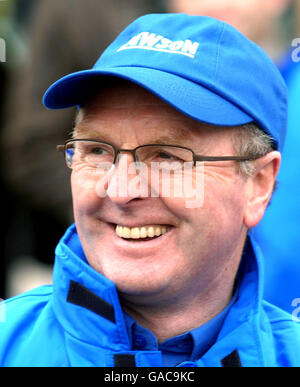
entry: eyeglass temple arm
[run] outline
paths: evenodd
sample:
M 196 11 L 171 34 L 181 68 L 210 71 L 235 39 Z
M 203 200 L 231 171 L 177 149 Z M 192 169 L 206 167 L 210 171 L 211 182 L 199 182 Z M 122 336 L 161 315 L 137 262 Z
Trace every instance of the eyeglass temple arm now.
M 60 152 L 64 151 L 65 149 L 65 145 L 57 145 L 56 148 L 57 151 Z
M 217 157 L 211 156 L 200 156 L 195 155 L 194 157 L 194 161 L 252 161 L 257 159 L 258 157 L 259 156 L 251 157 L 233 156 L 221 156 Z

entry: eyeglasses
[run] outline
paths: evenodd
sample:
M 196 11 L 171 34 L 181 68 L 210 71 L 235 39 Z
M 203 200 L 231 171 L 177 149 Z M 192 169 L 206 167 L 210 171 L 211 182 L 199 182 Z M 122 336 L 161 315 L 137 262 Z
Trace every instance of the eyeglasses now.
M 235 161 L 239 162 L 248 161 L 252 161 L 262 157 L 262 155 L 250 156 L 212 156 L 196 155 L 193 150 L 183 146 L 160 144 L 148 144 L 139 146 L 133 149 L 120 149 L 108 143 L 91 139 L 77 139 L 66 141 L 64 145 L 57 145 L 57 151 L 64 151 L 65 159 L 67 166 L 71 169 L 84 165 L 88 166 L 92 169 L 108 169 L 117 162 L 118 155 L 122 152 L 131 153 L 135 163 L 143 163 L 150 167 L 152 163 L 162 163 L 167 162 L 168 165 L 179 167 L 186 163 L 190 163 L 195 167 L 197 161 L 202 162 Z

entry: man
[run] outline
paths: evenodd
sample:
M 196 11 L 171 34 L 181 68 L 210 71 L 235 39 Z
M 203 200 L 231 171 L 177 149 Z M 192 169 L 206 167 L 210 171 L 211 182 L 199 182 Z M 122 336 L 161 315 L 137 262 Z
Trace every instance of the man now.
M 55 83 L 45 94 L 44 103 L 49 108 L 64 108 L 76 105 L 80 107 L 72 137 L 63 147 L 67 165 L 72 169 L 71 180 L 75 221 L 57 246 L 53 287 L 43 287 L 7 301 L 5 305 L 6 320 L 1 331 L 0 349 L 2 365 L 115 366 L 295 366 L 300 364 L 298 353 L 299 328 L 285 313 L 262 301 L 261 259 L 258 247 L 252 239 L 250 230 L 260 221 L 271 197 L 280 163 L 280 151 L 284 142 L 286 121 L 286 89 L 278 71 L 264 52 L 230 26 L 211 18 L 171 14 L 145 16 L 138 19 L 122 32 L 100 58 L 93 69 L 69 75 Z

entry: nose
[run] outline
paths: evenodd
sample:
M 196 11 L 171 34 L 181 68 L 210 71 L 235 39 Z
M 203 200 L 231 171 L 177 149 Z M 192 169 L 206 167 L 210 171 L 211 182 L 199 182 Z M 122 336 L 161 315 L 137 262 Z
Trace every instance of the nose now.
M 135 158 L 135 150 L 133 149 L 120 149 L 116 152 L 114 164 L 118 164 L 118 162 L 119 162 L 123 152 L 124 154 L 125 152 L 130 154 L 132 158 L 132 161 L 130 162 L 136 162 L 137 160 Z
M 132 200 L 142 198 L 146 188 L 148 191 L 147 183 L 145 184 L 142 174 L 138 173 L 139 169 L 136 164 L 134 159 L 134 155 L 131 150 L 121 150 L 118 155 L 113 169 L 107 185 L 107 195 L 115 204 L 120 206 L 125 205 L 132 201 Z M 126 154 L 122 153 L 126 151 Z

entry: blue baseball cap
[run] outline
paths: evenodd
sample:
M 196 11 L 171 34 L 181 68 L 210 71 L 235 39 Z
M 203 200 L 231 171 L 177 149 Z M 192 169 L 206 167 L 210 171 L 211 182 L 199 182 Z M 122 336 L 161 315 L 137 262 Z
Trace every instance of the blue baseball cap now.
M 282 150 L 287 126 L 287 92 L 285 84 L 276 66 L 264 51 L 231 26 L 225 23 L 209 17 L 180 14 L 152 14 L 140 17 L 127 27 L 102 54 L 92 69 L 77 72 L 67 75 L 53 84 L 46 92 L 43 100 L 46 107 L 50 109 L 59 109 L 74 106 L 82 106 L 95 86 L 101 87 L 101 78 L 110 76 L 122 78 L 135 83 L 148 90 L 184 114 L 202 122 L 218 126 L 237 126 L 256 121 L 258 126 L 271 136 L 277 149 Z

